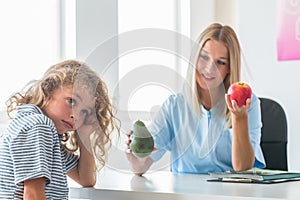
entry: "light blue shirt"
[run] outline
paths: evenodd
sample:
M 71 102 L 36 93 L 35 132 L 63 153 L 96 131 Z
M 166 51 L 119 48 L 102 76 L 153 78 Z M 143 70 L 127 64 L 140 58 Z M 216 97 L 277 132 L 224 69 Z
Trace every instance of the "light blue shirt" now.
M 232 127 L 225 128 L 227 122 L 221 114 L 223 110 L 218 108 L 218 104 L 210 110 L 206 110 L 203 106 L 200 106 L 201 113 L 200 117 L 195 114 L 182 94 L 171 95 L 164 103 L 161 110 L 157 115 L 155 119 L 149 127 L 150 132 L 152 133 L 155 141 L 155 146 L 158 150 L 150 155 L 150 158 L 157 162 L 167 151 L 171 151 L 171 171 L 175 173 L 198 173 L 205 174 L 209 172 L 219 172 L 233 169 L 232 162 Z M 250 109 L 248 111 L 248 123 L 250 139 L 255 155 L 255 163 L 253 167 L 264 168 L 265 162 L 262 151 L 260 146 L 261 130 L 262 125 L 261 118 L 260 102 L 256 95 L 252 93 L 252 100 Z

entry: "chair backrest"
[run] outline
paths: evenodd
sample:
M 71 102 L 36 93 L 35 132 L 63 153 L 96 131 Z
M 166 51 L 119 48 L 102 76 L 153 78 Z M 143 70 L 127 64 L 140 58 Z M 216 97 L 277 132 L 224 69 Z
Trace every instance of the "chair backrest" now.
M 261 147 L 265 158 L 266 164 L 266 168 L 269 169 L 288 170 L 287 157 L 287 121 L 285 112 L 282 107 L 279 103 L 273 100 L 266 98 L 260 98 L 261 104 L 261 113 L 263 126 L 261 132 Z

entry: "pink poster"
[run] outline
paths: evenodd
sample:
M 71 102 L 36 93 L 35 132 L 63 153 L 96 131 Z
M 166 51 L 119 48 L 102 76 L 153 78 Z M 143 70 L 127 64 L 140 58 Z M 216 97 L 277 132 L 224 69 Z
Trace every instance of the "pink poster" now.
M 277 10 L 277 58 L 279 61 L 294 60 L 300 60 L 300 0 L 277 0 L 278 5 Z

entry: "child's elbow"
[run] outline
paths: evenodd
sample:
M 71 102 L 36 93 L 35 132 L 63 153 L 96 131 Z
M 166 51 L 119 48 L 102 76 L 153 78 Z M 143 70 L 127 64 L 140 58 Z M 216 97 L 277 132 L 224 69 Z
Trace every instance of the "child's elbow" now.
M 92 177 L 81 179 L 80 184 L 82 187 L 94 187 L 96 184 L 96 177 L 94 176 Z
M 96 180 L 92 180 L 90 181 L 86 181 L 82 183 L 81 184 L 82 187 L 94 187 L 96 184 Z

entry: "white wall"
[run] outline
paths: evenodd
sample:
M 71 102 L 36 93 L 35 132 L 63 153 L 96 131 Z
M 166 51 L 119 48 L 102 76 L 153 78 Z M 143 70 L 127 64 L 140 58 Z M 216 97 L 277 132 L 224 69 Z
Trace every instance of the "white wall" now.
M 1 66 L 0 81 L 0 110 L 5 111 L 5 101 L 14 93 L 23 89 L 23 88 L 29 81 L 40 78 L 46 69 L 51 65 L 57 62 L 61 59 L 60 42 L 60 30 L 59 17 L 61 13 L 59 12 L 60 0 L 47 0 L 42 2 L 39 0 L 21 1 L 23 0 L 16 0 L 12 1 L 0 1 L 0 22 L 1 26 L 0 43 Z
M 35 0 L 26 1 L 20 0 L 16 0 L 12 1 L 0 1 L 0 25 L 1 23 L 0 46 L 1 63 L 0 74 L 0 134 L 4 131 L 9 121 L 6 112 L 6 107 L 5 103 L 12 94 L 21 90 L 31 81 L 40 78 L 48 67 L 59 61 L 62 55 L 60 38 L 61 36 L 60 23 L 59 18 L 62 13 L 60 11 L 60 0 L 49 0 L 45 1 Z
M 288 122 L 288 150 L 289 170 L 300 170 L 299 143 L 300 139 L 299 130 L 300 108 L 299 104 L 300 100 L 300 94 L 297 88 L 300 84 L 300 80 L 298 76 L 300 72 L 300 61 L 292 61 L 278 62 L 276 55 L 276 1 L 272 0 L 267 0 L 263 1 L 257 0 L 240 1 L 239 23 L 239 33 L 247 61 L 252 74 L 254 91 L 260 96 L 270 97 L 278 101 L 284 108 L 287 114 Z
M 100 74 L 106 83 L 110 88 L 114 88 L 114 84 L 118 82 L 118 65 L 117 61 L 118 53 L 118 38 L 116 37 L 118 34 L 118 0 L 112 0 L 76 0 L 76 58 L 84 60 L 96 71 Z M 113 93 L 112 89 L 108 92 Z
M 288 120 L 288 160 L 289 170 L 300 171 L 299 143 L 300 139 L 299 129 L 300 105 L 299 107 L 300 98 L 300 94 L 297 88 L 300 84 L 300 80 L 298 76 L 300 72 L 300 61 L 293 61 L 277 62 L 276 51 L 276 1 L 272 0 L 246 0 L 240 1 L 232 0 L 223 2 L 226 6 L 219 0 L 212 1 L 200 0 L 191 0 L 191 37 L 193 38 L 201 32 L 203 28 L 213 21 L 219 21 L 231 25 L 237 31 L 246 61 L 248 67 L 246 71 L 248 71 L 244 78 L 250 83 L 254 91 L 258 96 L 267 97 L 274 99 L 280 103 L 286 111 Z M 204 8 L 208 9 L 203 12 Z M 223 18 L 221 16 L 228 16 Z M 206 13 L 210 13 L 208 16 Z

